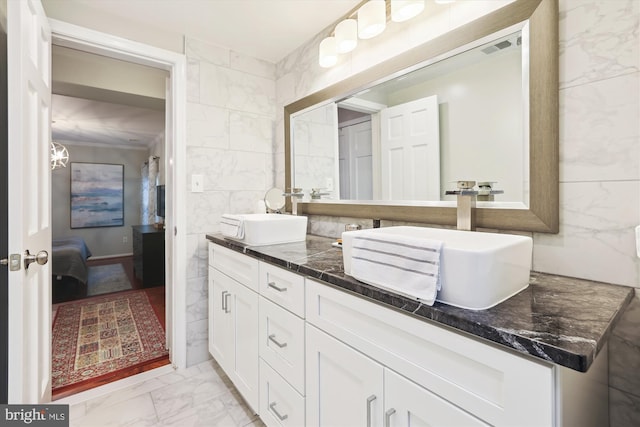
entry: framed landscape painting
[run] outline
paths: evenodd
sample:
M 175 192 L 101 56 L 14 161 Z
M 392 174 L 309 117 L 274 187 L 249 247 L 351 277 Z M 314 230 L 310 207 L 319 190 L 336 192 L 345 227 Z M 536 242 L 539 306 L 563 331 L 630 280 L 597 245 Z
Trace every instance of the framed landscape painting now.
M 87 163 L 71 162 L 71 228 L 84 228 L 103 227 L 124 226 L 124 165 L 113 164 Z

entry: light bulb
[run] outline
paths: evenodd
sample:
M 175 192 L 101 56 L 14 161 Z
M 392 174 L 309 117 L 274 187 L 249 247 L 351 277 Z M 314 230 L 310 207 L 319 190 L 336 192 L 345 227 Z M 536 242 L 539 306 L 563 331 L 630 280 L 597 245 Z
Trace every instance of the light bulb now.
M 347 19 L 342 21 L 336 26 L 335 30 L 336 48 L 338 53 L 346 53 L 352 51 L 357 45 L 357 21 L 354 19 Z
M 357 13 L 358 23 L 358 36 L 362 39 L 368 39 L 376 36 L 383 32 L 386 26 L 386 5 L 384 0 L 371 0 L 361 6 Z
M 391 19 L 395 22 L 402 22 L 410 19 L 418 15 L 424 10 L 425 4 L 424 0 L 391 0 Z
M 334 66 L 337 62 L 337 57 L 336 42 L 335 37 L 328 37 L 323 39 L 319 47 L 319 65 L 324 68 L 328 68 Z

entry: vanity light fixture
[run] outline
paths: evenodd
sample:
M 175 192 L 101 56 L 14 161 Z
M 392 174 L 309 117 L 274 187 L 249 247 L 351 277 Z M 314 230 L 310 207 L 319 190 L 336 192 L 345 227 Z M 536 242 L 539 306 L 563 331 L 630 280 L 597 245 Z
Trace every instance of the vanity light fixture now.
M 358 33 L 357 29 L 358 27 L 356 19 L 345 19 L 338 24 L 335 29 L 336 48 L 338 53 L 347 53 L 353 50 L 357 45 Z
M 383 32 L 386 26 L 386 2 L 383 0 L 371 0 L 361 6 L 357 13 L 358 29 L 358 36 L 362 39 L 369 39 L 374 37 Z
M 320 66 L 324 68 L 328 68 L 334 66 L 337 62 L 337 54 L 336 37 L 327 37 L 320 42 L 319 51 L 319 62 Z
M 69 154 L 67 149 L 62 144 L 52 141 L 51 144 L 51 169 L 54 170 L 58 168 L 66 167 L 67 163 L 69 159 Z
M 425 0 L 391 0 L 391 17 L 392 21 L 397 22 L 403 22 L 412 18 L 418 15 L 424 10 L 425 6 Z
M 368 0 L 356 11 L 337 24 L 333 33 L 321 41 L 319 48 L 319 65 L 325 69 L 334 66 L 338 60 L 338 55 L 353 51 L 358 43 L 358 39 L 370 39 L 382 33 L 386 29 L 387 15 L 387 7 L 390 6 L 390 19 L 396 22 L 404 22 L 420 14 L 425 9 L 425 0 Z M 449 2 L 454 0 L 438 0 Z

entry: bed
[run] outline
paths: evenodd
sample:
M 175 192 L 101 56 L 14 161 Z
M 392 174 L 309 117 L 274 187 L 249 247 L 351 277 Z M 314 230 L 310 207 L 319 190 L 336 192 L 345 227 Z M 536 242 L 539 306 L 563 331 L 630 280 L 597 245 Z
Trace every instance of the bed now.
M 52 240 L 52 260 L 51 267 L 53 279 L 53 290 L 52 294 L 54 302 L 59 302 L 73 297 L 77 298 L 86 295 L 88 276 L 87 258 L 91 256 L 91 252 L 87 246 L 83 238 L 75 236 L 56 238 Z

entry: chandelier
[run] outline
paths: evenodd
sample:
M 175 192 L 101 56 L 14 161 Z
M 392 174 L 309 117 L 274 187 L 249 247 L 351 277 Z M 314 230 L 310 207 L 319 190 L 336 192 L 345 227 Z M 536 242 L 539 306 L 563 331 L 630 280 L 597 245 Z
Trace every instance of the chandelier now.
M 69 159 L 69 154 L 67 149 L 62 144 L 51 141 L 51 169 L 54 170 L 58 168 L 66 167 Z

